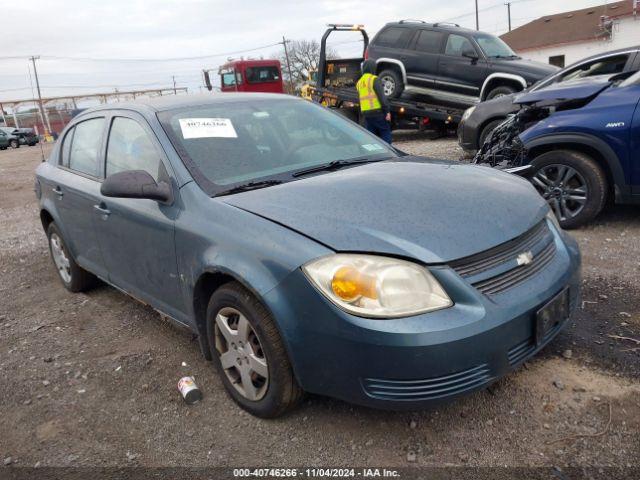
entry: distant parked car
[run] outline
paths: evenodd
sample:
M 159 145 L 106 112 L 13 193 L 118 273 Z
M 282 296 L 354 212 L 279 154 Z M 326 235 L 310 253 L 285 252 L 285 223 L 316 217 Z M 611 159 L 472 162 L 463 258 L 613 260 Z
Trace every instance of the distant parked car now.
M 533 92 L 554 84 L 578 79 L 602 75 L 612 75 L 625 72 L 640 70 L 640 46 L 616 50 L 591 56 L 573 64 L 553 74 L 537 83 L 525 91 Z M 469 108 L 464 114 L 458 128 L 458 140 L 461 147 L 467 151 L 474 151 L 480 148 L 490 133 L 510 114 L 516 113 L 521 106 L 513 101 L 520 93 L 504 96 L 481 103 L 474 107 Z
M 39 138 L 35 133 L 34 129 L 30 128 L 19 128 L 14 130 L 13 135 L 19 138 L 19 143 L 22 145 L 34 146 L 39 143 Z
M 572 228 L 585 224 L 597 216 L 607 201 L 640 205 L 640 72 L 627 72 L 612 78 L 594 77 L 556 84 L 520 96 L 515 100 L 522 106 L 518 113 L 506 120 L 491 133 L 476 157 L 476 161 L 500 168 L 509 168 L 531 165 L 533 169 L 532 183 L 554 211 L 563 228 Z
M 9 136 L 4 130 L 0 129 L 0 150 L 6 150 L 9 146 Z
M 0 127 L 0 131 L 1 130 L 6 134 L 8 138 L 9 146 L 12 148 L 19 148 L 20 144 L 20 140 L 17 134 L 15 133 L 17 129 L 12 127 Z
M 349 120 L 319 105 L 287 95 L 230 93 L 222 95 L 174 96 L 128 104 L 110 104 L 85 111 L 70 122 L 47 161 L 37 166 L 35 190 L 54 265 L 64 286 L 73 293 L 90 288 L 96 276 L 149 305 L 197 334 L 203 354 L 213 362 L 228 393 L 241 407 L 260 417 L 277 417 L 298 404 L 305 390 L 379 408 L 422 408 L 487 386 L 537 353 L 561 331 L 578 302 L 580 286 L 580 255 L 576 241 L 559 228 L 548 206 L 525 179 L 484 167 L 410 156 L 398 151 Z
M 468 105 L 520 91 L 556 71 L 557 67 L 542 63 L 524 60 L 513 52 L 509 46 L 496 36 L 487 33 L 461 28 L 457 25 L 442 23 L 429 24 L 421 22 L 403 20 L 385 25 L 372 40 L 364 56 L 377 61 L 377 73 L 388 97 L 397 98 L 405 91 L 430 96 L 429 103 Z

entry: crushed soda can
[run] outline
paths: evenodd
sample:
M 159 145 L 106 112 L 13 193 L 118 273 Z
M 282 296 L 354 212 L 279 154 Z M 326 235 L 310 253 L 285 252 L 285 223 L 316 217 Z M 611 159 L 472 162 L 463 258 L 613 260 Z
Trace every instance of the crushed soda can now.
M 178 388 L 183 398 L 187 404 L 191 405 L 196 403 L 202 399 L 202 393 L 195 383 L 195 378 L 191 376 L 187 376 L 180 379 L 178 383 Z

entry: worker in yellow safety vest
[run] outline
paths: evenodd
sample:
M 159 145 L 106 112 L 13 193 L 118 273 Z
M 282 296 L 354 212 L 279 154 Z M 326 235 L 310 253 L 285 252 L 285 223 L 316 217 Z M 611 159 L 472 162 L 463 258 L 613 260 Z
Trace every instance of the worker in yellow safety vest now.
M 374 60 L 365 60 L 362 67 L 363 74 L 356 84 L 359 96 L 360 110 L 365 122 L 366 128 L 373 133 L 390 144 L 392 142 L 391 135 L 391 118 L 389 104 L 385 95 L 381 84 L 378 78 L 375 74 L 376 64 Z

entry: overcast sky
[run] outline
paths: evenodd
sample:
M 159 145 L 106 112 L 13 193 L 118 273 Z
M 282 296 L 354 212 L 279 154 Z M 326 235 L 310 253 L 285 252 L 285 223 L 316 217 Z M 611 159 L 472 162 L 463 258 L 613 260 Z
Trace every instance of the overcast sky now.
M 405 18 L 415 18 L 430 21 L 453 21 L 467 27 L 475 27 L 474 0 L 388 0 L 383 2 L 359 0 L 238 0 L 232 1 L 196 0 L 68 0 L 53 2 L 49 0 L 14 1 L 2 9 L 3 48 L 0 54 L 0 100 L 32 98 L 27 56 L 42 55 L 37 65 L 43 96 L 146 88 L 169 87 L 175 74 L 177 84 L 197 92 L 202 84 L 201 69 L 217 67 L 229 57 L 270 57 L 278 54 L 282 47 L 275 45 L 284 35 L 290 39 L 320 39 L 327 23 L 362 23 L 371 34 L 387 22 Z M 512 22 L 515 27 L 541 16 L 606 3 L 605 0 L 512 0 Z M 507 10 L 503 0 L 479 0 L 481 30 L 498 34 L 507 31 Z M 361 48 L 354 40 L 358 38 L 356 32 L 332 35 L 335 49 L 342 55 L 357 54 Z M 180 61 L 175 58 L 206 56 L 219 55 L 198 60 Z M 175 59 L 168 61 L 149 61 L 154 59 Z M 109 61 L 99 61 L 91 59 L 114 59 Z

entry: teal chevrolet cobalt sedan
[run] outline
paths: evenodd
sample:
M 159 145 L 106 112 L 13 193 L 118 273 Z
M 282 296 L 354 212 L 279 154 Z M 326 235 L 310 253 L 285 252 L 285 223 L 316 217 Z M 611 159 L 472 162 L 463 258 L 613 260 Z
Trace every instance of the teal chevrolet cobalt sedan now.
M 578 302 L 580 257 L 576 243 L 559 228 L 546 203 L 525 179 L 489 168 L 406 155 L 326 108 L 285 95 L 227 94 L 214 96 L 184 96 L 128 104 L 106 105 L 81 112 L 66 128 L 48 160 L 37 167 L 35 187 L 54 265 L 65 288 L 75 293 L 91 287 L 99 279 L 145 303 L 197 334 L 203 355 L 214 364 L 230 396 L 244 409 L 260 417 L 275 417 L 293 408 L 306 392 L 331 396 L 358 404 L 389 409 L 423 408 L 485 387 L 541 350 L 562 328 Z

